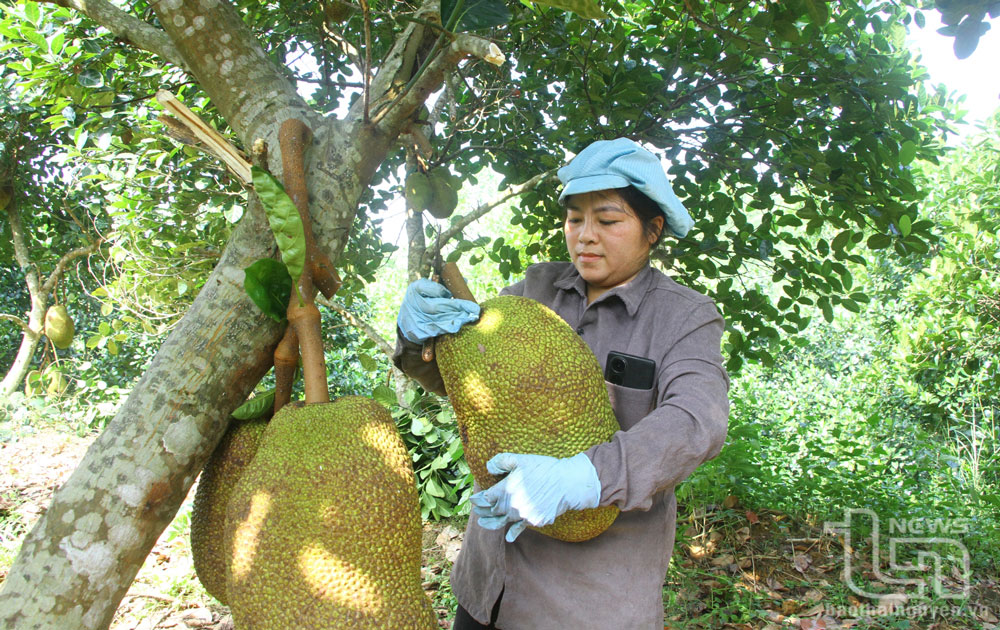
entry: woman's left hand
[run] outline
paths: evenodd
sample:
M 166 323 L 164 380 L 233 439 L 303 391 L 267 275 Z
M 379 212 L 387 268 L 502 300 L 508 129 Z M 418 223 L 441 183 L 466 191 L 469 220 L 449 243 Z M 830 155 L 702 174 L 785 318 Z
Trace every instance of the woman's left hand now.
M 471 497 L 472 510 L 479 518 L 479 524 L 486 529 L 499 529 L 508 524 L 512 524 L 506 535 L 507 542 L 513 542 L 528 525 L 539 527 L 550 524 L 563 512 L 597 507 L 600 499 L 601 485 L 596 470 L 588 457 L 583 452 L 567 459 L 539 455 L 499 453 L 487 462 L 487 470 L 494 475 L 506 475 L 501 481 Z
M 427 279 L 419 279 L 409 285 L 403 299 L 397 320 L 397 325 L 405 338 L 414 343 L 422 343 L 429 339 L 445 333 L 455 333 L 465 324 L 476 321 L 480 315 L 480 307 L 475 302 L 453 298 L 451 293 L 445 286 Z

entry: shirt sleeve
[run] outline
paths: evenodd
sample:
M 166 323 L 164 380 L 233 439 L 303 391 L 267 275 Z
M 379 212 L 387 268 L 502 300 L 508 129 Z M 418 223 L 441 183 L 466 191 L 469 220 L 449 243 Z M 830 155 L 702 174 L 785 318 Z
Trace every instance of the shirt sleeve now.
M 588 449 L 586 453 L 595 466 L 602 485 L 600 506 L 614 505 L 623 511 L 649 509 L 657 492 L 677 486 L 702 463 L 718 455 L 725 440 L 729 411 L 729 378 L 723 367 L 720 347 L 724 324 L 714 304 L 708 303 L 696 308 L 690 315 L 677 342 L 667 352 L 658 371 L 658 400 L 655 409 L 629 429 L 615 433 L 611 440 Z
M 506 287 L 500 291 L 500 295 L 507 295 L 524 296 L 524 290 L 525 280 L 522 280 L 514 284 Z
M 444 384 L 435 358 L 429 362 L 425 362 L 422 357 L 423 346 L 405 339 L 397 326 L 397 339 L 392 359 L 397 368 L 421 384 L 425 390 L 431 391 L 442 396 L 446 395 Z

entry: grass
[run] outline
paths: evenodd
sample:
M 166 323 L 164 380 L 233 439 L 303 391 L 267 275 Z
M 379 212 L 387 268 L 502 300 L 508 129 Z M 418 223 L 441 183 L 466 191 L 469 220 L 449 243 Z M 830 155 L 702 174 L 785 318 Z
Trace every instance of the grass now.
M 973 572 L 970 598 L 959 600 L 917 595 L 911 587 L 901 598 L 887 588 L 885 599 L 870 599 L 854 593 L 843 578 L 845 551 L 841 537 L 823 531 L 822 523 L 778 512 L 748 509 L 728 500 L 726 506 L 697 507 L 681 516 L 678 526 L 678 538 L 664 589 L 666 628 L 673 630 L 728 628 L 777 630 L 783 628 L 853 628 L 857 630 L 933 629 L 990 630 L 997 627 L 997 616 L 1000 612 L 1000 593 L 996 588 L 998 576 L 983 569 Z M 856 564 L 871 556 L 871 547 L 866 540 L 850 551 Z M 882 571 L 892 572 L 885 557 L 880 560 Z M 870 578 L 862 585 L 874 590 Z

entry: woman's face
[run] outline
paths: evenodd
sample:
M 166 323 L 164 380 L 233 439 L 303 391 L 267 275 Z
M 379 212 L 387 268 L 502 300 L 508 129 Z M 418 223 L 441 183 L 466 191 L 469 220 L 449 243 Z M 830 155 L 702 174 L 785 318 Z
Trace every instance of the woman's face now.
M 592 301 L 611 288 L 624 284 L 632 280 L 647 263 L 651 246 L 655 238 L 645 234 L 641 222 L 633 209 L 613 189 L 573 195 L 568 198 L 566 219 L 564 228 L 567 245 L 573 264 L 588 285 L 588 301 Z M 659 222 L 658 228 L 662 229 L 663 217 L 657 217 L 653 222 Z

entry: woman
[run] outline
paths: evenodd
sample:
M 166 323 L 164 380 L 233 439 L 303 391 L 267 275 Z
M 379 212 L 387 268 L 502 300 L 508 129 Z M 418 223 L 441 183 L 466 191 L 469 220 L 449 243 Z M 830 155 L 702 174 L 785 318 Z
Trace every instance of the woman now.
M 508 473 L 497 485 L 472 496 L 473 507 L 462 548 L 451 574 L 452 589 L 460 605 L 452 628 L 546 629 L 565 626 L 586 629 L 663 628 L 662 587 L 675 536 L 676 504 L 673 489 L 700 464 L 718 454 L 726 435 L 729 381 L 719 352 L 724 323 L 711 299 L 680 285 L 649 265 L 649 256 L 665 229 L 682 238 L 693 223 L 670 186 L 657 158 L 630 140 L 621 138 L 591 144 L 557 173 L 564 187 L 559 200 L 566 208 L 564 230 L 571 261 L 543 263 L 528 267 L 524 279 L 501 292 L 532 298 L 549 306 L 579 333 L 605 369 L 610 351 L 632 355 L 628 360 L 652 367 L 652 381 L 629 387 L 606 383 L 621 430 L 610 440 L 567 459 L 524 454 L 500 454 L 489 463 L 496 474 Z M 445 288 L 425 280 L 412 284 L 401 306 L 396 364 L 432 391 L 445 392 L 435 365 L 420 360 L 421 341 L 454 330 L 479 316 L 476 304 L 450 299 Z M 590 541 L 571 543 L 555 540 L 526 527 L 544 525 L 566 510 L 615 504 L 622 512 L 608 530 Z

